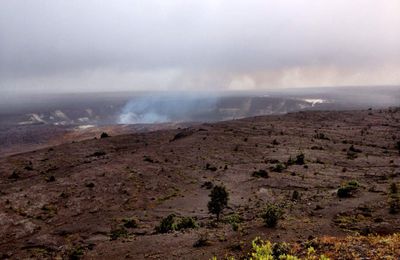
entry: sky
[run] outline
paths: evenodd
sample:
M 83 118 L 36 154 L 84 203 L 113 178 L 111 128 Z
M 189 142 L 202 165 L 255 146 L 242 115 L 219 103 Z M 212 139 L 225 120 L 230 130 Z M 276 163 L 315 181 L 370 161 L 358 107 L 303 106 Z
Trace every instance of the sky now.
M 0 0 L 0 93 L 112 91 L 151 90 L 175 91 L 186 90 L 256 90 L 303 87 L 378 85 L 400 85 L 400 0 L 283 0 L 277 1 L 195 0 L 148 0 L 144 1 L 126 0 Z

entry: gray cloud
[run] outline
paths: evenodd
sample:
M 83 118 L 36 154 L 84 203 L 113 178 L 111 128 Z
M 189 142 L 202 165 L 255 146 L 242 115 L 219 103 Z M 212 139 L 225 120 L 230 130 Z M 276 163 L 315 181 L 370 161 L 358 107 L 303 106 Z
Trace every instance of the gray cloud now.
M 90 90 L 125 89 L 197 89 L 202 88 L 239 89 L 287 86 L 347 84 L 400 84 L 400 2 L 396 0 L 376 1 L 372 0 L 270 1 L 184 1 L 172 0 L 168 1 L 34 0 L 2 0 L 0 4 L 0 88 L 32 89 L 47 88 L 72 91 L 84 89 Z

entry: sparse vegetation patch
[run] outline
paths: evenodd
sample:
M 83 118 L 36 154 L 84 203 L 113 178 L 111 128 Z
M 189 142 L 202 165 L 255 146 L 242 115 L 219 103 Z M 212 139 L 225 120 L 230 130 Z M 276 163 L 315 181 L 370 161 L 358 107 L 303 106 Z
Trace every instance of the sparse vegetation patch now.
M 180 231 L 180 230 L 198 228 L 198 225 L 199 226 L 194 218 L 190 217 L 178 217 L 177 218 L 175 214 L 171 214 L 166 217 L 162 219 L 160 223 L 156 228 L 156 232 L 159 233 L 167 233 L 175 230 Z
M 263 217 L 264 222 L 267 227 L 273 227 L 277 226 L 279 220 L 282 218 L 283 214 L 283 210 L 278 206 L 270 203 L 271 204 L 267 204 L 261 215 L 262 219 Z
M 279 172 L 279 173 L 284 171 L 286 168 L 286 166 L 285 165 L 281 163 L 277 163 L 276 165 L 271 167 L 271 170 L 275 172 Z
M 171 231 L 176 230 L 175 215 L 176 214 L 171 214 L 161 220 L 160 224 L 156 227 L 156 232 L 159 233 L 166 233 Z
M 354 180 L 350 181 L 344 185 L 343 185 L 339 188 L 337 192 L 337 196 L 341 198 L 347 198 L 353 196 L 356 191 L 358 190 L 359 186 L 360 186 L 358 182 Z
M 252 174 L 253 177 L 257 177 L 268 178 L 269 176 L 267 171 L 262 169 L 261 169 L 257 171 L 254 171 Z

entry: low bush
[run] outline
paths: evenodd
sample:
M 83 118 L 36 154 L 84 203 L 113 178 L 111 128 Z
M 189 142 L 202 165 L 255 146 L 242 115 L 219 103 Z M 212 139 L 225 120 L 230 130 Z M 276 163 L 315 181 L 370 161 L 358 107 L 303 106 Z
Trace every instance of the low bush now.
M 161 220 L 160 224 L 156 227 L 156 232 L 159 233 L 166 233 L 172 231 L 176 229 L 175 219 L 175 215 L 173 214 L 171 214 Z
M 177 219 L 177 217 L 173 214 L 171 214 L 166 217 L 162 219 L 160 223 L 156 228 L 156 232 L 159 233 L 167 233 L 171 231 L 178 230 L 189 229 L 194 228 L 198 228 L 198 225 L 194 218 L 190 217 L 182 217 Z
M 271 167 L 271 170 L 275 172 L 279 172 L 279 173 L 286 169 L 286 166 L 285 165 L 281 163 L 277 163 L 275 166 Z
M 281 259 L 281 256 L 286 255 L 290 252 L 290 249 L 288 244 L 284 242 L 277 242 L 279 243 L 274 243 L 272 246 L 272 254 L 274 258 L 272 259 Z
M 121 237 L 126 237 L 128 236 L 128 232 L 125 228 L 121 227 L 122 228 L 119 228 L 111 230 L 110 237 L 111 240 L 115 240 Z
M 90 188 L 96 187 L 94 186 L 96 185 L 92 182 L 87 182 L 89 183 L 85 183 L 85 187 Z
M 338 190 L 337 192 L 337 196 L 341 198 L 347 198 L 352 196 L 359 187 L 360 186 L 358 182 L 354 180 L 350 181 L 346 184 L 341 186 Z
M 211 189 L 215 186 L 214 185 L 211 181 L 208 181 L 204 182 L 201 186 L 201 188 L 210 189 Z
M 91 156 L 98 157 L 106 155 L 106 152 L 102 151 L 98 151 L 94 152 Z
M 294 190 L 292 194 L 291 200 L 293 201 L 297 201 L 300 200 L 300 193 L 296 190 Z
M 100 138 L 104 139 L 102 138 L 106 138 L 110 137 L 109 134 L 108 134 L 105 132 L 103 132 L 100 136 Z
M 127 218 L 122 220 L 123 224 L 124 227 L 127 228 L 136 228 L 138 227 L 137 220 L 134 218 Z
M 318 133 L 314 135 L 314 138 L 316 139 L 327 140 L 331 140 L 323 133 Z
M 155 162 L 152 158 L 148 156 L 144 156 L 144 159 L 142 159 L 146 162 L 153 163 Z
M 240 223 L 244 220 L 243 219 L 240 215 L 236 214 L 232 214 L 228 216 L 225 219 L 226 222 L 230 224 L 235 223 Z
M 232 223 L 231 226 L 233 231 L 238 231 L 239 229 L 239 224 L 237 223 Z
M 298 165 L 304 165 L 305 163 L 305 155 L 301 153 L 302 154 L 297 155 L 296 158 L 295 163 Z
M 254 171 L 252 174 L 253 177 L 257 177 L 268 178 L 269 176 L 267 171 L 262 169 L 261 169 L 257 171 Z
M 230 215 L 225 218 L 225 222 L 230 223 L 232 228 L 234 232 L 235 231 L 239 230 L 239 225 L 243 220 L 243 219 L 240 215 L 236 214 L 231 214 L 233 215 Z
M 296 164 L 297 165 L 304 165 L 305 163 L 305 156 L 302 152 L 301 154 L 297 155 L 295 159 L 294 159 L 290 157 L 288 160 L 286 164 L 288 166 Z
M 82 258 L 84 254 L 84 248 L 82 246 L 78 246 L 76 247 L 75 247 L 71 249 L 70 250 L 67 254 L 68 255 L 68 259 L 71 260 L 78 260 Z
M 177 230 L 188 229 L 198 228 L 198 224 L 196 222 L 194 218 L 190 217 L 184 217 L 180 219 L 177 224 L 176 227 Z
M 213 166 L 212 166 L 208 163 L 207 163 L 205 168 L 206 170 L 215 171 L 217 170 L 217 167 Z
M 347 158 L 352 160 L 357 158 L 357 156 L 358 158 L 357 153 L 351 151 L 347 151 Z
M 390 235 L 371 235 L 365 236 L 361 235 L 357 235 L 342 237 L 323 237 L 319 239 L 312 239 L 311 241 L 300 243 L 286 243 L 289 250 L 287 254 L 280 255 L 277 258 L 278 250 L 275 250 L 276 254 L 274 254 L 274 243 L 268 241 L 264 241 L 259 238 L 253 240 L 250 247 L 250 252 L 246 256 L 248 246 L 242 246 L 238 249 L 245 248 L 243 253 L 238 257 L 225 255 L 223 259 L 236 260 L 234 259 L 253 260 L 272 260 L 276 259 L 285 260 L 317 260 L 340 259 L 399 259 L 399 254 L 398 250 L 400 242 L 400 233 L 395 233 Z M 211 260 L 218 260 L 214 256 Z M 283 246 L 285 251 L 287 246 Z
M 281 208 L 274 204 L 268 204 L 261 215 L 262 219 L 263 217 L 264 222 L 267 227 L 276 227 L 278 223 L 279 219 L 281 219 L 283 215 L 283 212 Z
M 289 244 L 285 243 L 272 243 L 269 241 L 264 241 L 257 237 L 252 242 L 251 253 L 250 251 L 249 257 L 240 258 L 240 259 L 261 260 L 272 260 L 276 259 L 287 260 L 298 260 L 302 259 L 307 260 L 329 260 L 329 258 L 323 255 L 318 255 L 315 250 L 312 246 L 306 248 L 306 252 L 304 253 L 305 257 L 301 258 L 289 253 L 292 251 L 293 247 L 289 247 Z M 226 258 L 231 260 L 235 260 L 237 258 L 233 257 Z M 218 260 L 214 256 L 211 260 Z

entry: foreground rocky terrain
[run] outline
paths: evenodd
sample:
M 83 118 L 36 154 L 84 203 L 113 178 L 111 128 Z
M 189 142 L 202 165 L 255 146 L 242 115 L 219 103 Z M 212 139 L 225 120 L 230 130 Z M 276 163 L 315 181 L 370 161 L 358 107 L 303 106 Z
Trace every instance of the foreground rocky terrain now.
M 90 139 L 0 158 L 0 258 L 11 259 L 31 258 L 144 259 L 210 259 L 213 255 L 222 258 L 233 254 L 237 258 L 248 255 L 251 241 L 256 237 L 275 242 L 285 241 L 299 249 L 312 245 L 318 252 L 334 259 L 350 259 L 357 256 L 374 258 L 389 254 L 394 259 L 399 258 L 398 236 L 392 234 L 400 231 L 398 191 L 393 189 L 400 181 L 400 109 L 328 112 L 301 112 L 278 116 L 266 116 L 194 126 L 183 129 L 174 129 Z M 224 185 L 229 193 L 229 203 L 218 223 L 208 212 L 207 205 L 212 185 Z M 161 220 L 173 213 L 176 219 L 192 216 L 198 228 L 185 228 L 165 233 L 155 232 Z M 267 203 L 273 203 L 284 212 L 276 227 L 266 227 L 260 215 Z M 389 236 L 384 244 L 373 238 L 358 238 L 357 234 Z

